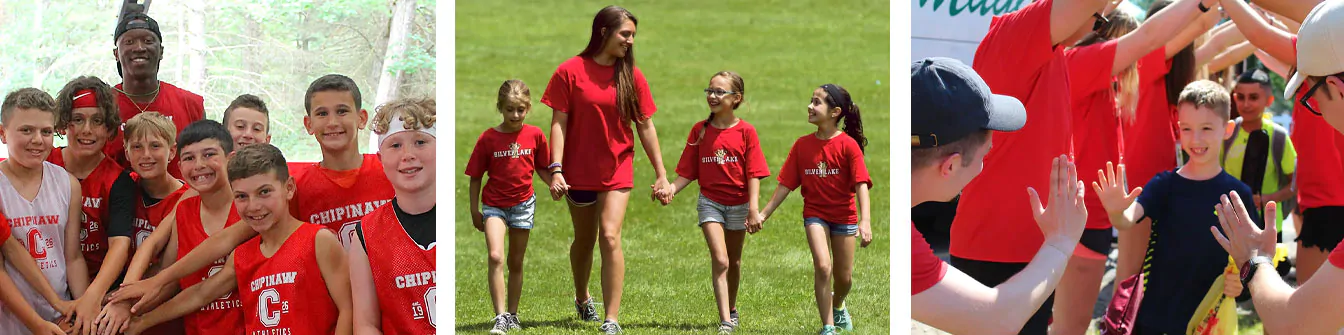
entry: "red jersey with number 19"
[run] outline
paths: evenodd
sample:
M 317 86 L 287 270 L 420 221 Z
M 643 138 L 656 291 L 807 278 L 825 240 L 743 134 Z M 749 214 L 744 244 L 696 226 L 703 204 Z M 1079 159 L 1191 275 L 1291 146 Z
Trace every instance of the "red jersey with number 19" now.
M 242 307 L 236 290 L 211 302 L 197 311 L 183 317 L 188 335 L 236 335 L 243 334 L 242 323 Z M 179 260 L 204 241 L 209 235 L 204 231 L 200 216 L 201 197 L 193 197 L 180 201 L 175 217 L 178 236 L 178 256 Z M 219 259 L 212 263 L 210 268 L 197 271 L 179 280 L 180 286 L 184 289 L 201 282 L 223 269 L 227 259 Z M 232 206 L 225 227 L 239 223 L 240 217 Z
M 297 189 L 290 207 L 292 215 L 299 220 L 328 227 L 334 231 L 343 246 L 347 246 L 353 241 L 358 241 L 354 228 L 361 218 L 378 207 L 390 201 L 395 195 L 393 188 L 383 171 L 381 161 L 376 154 L 366 154 L 359 169 L 351 171 L 334 171 L 326 169 L 319 165 L 313 165 L 305 169 L 290 172 L 296 183 Z
M 249 240 L 236 249 L 234 262 L 238 287 L 242 295 L 246 313 L 245 328 L 250 335 L 329 335 L 335 331 L 338 315 L 337 307 L 330 295 L 316 258 L 315 235 L 325 227 L 303 222 L 280 246 L 272 256 L 267 257 L 262 254 L 260 237 Z
M 393 206 L 389 203 L 382 206 L 362 219 L 363 233 L 366 241 L 378 241 L 374 248 L 366 248 L 381 313 L 382 332 L 387 335 L 418 335 L 433 334 L 437 331 L 434 321 L 436 297 L 435 269 L 436 265 L 435 247 L 432 243 L 429 249 L 424 249 L 412 240 L 396 216 Z

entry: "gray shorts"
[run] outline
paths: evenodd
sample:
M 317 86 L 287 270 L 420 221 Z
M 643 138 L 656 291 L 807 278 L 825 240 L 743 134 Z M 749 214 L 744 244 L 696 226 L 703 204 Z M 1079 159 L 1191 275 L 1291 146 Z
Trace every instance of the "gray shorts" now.
M 699 216 L 699 224 L 702 225 L 707 222 L 718 222 L 722 224 L 726 230 L 741 231 L 746 229 L 746 220 L 749 214 L 748 207 L 749 203 L 739 205 L 729 206 L 720 204 L 700 194 L 698 202 L 697 209 Z
M 498 208 L 482 204 L 482 220 L 492 217 L 496 217 L 502 219 L 508 227 L 519 229 L 532 229 L 535 210 L 535 195 L 515 206 L 506 208 Z
M 858 225 L 856 224 L 833 223 L 816 217 L 808 217 L 804 219 L 804 226 L 811 225 L 818 225 L 827 228 L 829 231 L 831 236 L 853 236 L 857 235 L 858 229 Z

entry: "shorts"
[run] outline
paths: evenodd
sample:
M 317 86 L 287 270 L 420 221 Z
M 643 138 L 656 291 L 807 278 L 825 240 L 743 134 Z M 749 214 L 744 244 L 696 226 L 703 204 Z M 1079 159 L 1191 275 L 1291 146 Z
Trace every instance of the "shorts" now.
M 596 203 L 598 199 L 598 191 L 570 190 L 567 193 L 567 200 L 571 204 L 577 207 L 585 207 L 590 206 Z
M 972 260 L 951 256 L 950 265 L 960 271 L 968 275 L 987 287 L 994 287 L 1001 284 L 1024 269 L 1029 263 L 1004 263 Z M 1039 307 L 1018 333 L 1022 335 L 1046 335 L 1053 312 L 1054 293 L 1052 292 L 1045 302 Z
M 848 224 L 832 223 L 816 217 L 809 217 L 804 219 L 803 224 L 805 228 L 808 225 L 819 225 L 828 228 L 831 236 L 852 236 L 857 235 L 858 228 L 858 224 Z
M 1074 256 L 1097 260 L 1104 260 L 1108 259 L 1112 246 L 1112 238 L 1113 234 L 1111 229 L 1085 229 L 1074 252 Z
M 720 204 L 700 194 L 698 201 L 697 208 L 699 215 L 699 225 L 703 226 L 706 222 L 716 222 L 721 223 L 726 230 L 741 231 L 746 229 L 746 221 L 749 214 L 749 203 L 730 206 Z
M 1304 247 L 1315 247 L 1327 252 L 1332 251 L 1344 238 L 1344 207 L 1338 206 L 1323 207 L 1304 209 L 1302 215 L 1302 230 L 1296 240 Z
M 482 220 L 492 217 L 496 217 L 502 219 L 508 227 L 518 229 L 532 229 L 533 225 L 535 210 L 535 203 L 536 197 L 533 195 L 523 202 L 517 205 L 506 208 L 498 208 L 482 204 Z

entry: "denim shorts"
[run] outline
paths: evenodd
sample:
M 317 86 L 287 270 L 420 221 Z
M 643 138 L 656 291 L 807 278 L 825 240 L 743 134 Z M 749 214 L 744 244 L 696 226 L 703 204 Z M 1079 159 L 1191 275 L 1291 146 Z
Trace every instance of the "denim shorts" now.
M 519 229 L 532 229 L 535 210 L 535 202 L 536 198 L 535 195 L 515 206 L 506 208 L 498 208 L 482 204 L 482 220 L 492 217 L 496 217 L 502 219 L 508 227 Z
M 748 208 L 749 203 L 732 206 L 724 205 L 718 203 L 700 194 L 698 201 L 697 208 L 699 216 L 699 223 L 702 227 L 706 222 L 717 222 L 723 225 L 725 230 L 738 231 L 746 230 L 746 221 L 749 214 Z
M 808 217 L 804 219 L 803 225 L 806 227 L 808 225 L 819 225 L 827 228 L 832 236 L 852 236 L 857 235 L 858 228 L 858 224 L 850 224 L 832 223 L 816 217 Z

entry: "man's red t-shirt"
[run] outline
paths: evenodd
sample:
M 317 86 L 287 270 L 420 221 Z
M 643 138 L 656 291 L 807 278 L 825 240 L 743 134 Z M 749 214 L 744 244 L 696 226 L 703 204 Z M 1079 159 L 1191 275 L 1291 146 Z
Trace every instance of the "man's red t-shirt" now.
M 724 130 L 708 125 L 704 122 L 697 123 L 691 130 L 676 169 L 678 175 L 687 179 L 699 181 L 701 194 L 710 200 L 724 205 L 733 206 L 749 203 L 747 184 L 749 179 L 768 177 L 771 173 L 759 144 L 759 139 L 755 128 L 743 119 L 735 125 Z M 702 129 L 706 129 L 703 137 L 699 136 Z
M 435 330 L 436 283 L 435 279 L 436 255 L 436 246 L 432 244 L 428 249 L 423 248 L 412 239 L 396 216 L 394 206 L 389 202 L 363 218 L 361 225 L 366 241 L 380 241 L 366 250 L 381 313 L 381 328 L 385 335 L 408 335 L 433 334 Z
M 1044 240 L 1033 218 L 1026 195 L 1028 185 L 1039 191 L 1048 190 L 1049 166 L 1052 159 L 1068 152 L 1072 119 L 1068 68 L 1063 53 L 1064 46 L 1052 45 L 1050 33 L 1050 13 L 1053 0 L 1040 0 L 1014 12 L 992 19 L 988 33 L 977 49 L 973 67 L 994 93 L 1011 96 L 1023 102 L 1026 108 L 1028 122 L 1018 131 L 993 134 L 992 149 L 984 158 L 983 172 L 964 188 L 951 231 L 951 253 L 967 259 L 1001 262 L 1028 262 Z
M 235 251 L 234 264 L 238 288 L 244 307 L 244 327 L 249 334 L 282 335 L 323 335 L 334 334 L 339 313 L 336 305 L 329 291 L 317 260 L 315 237 L 325 226 L 304 223 L 284 241 L 278 241 L 281 245 L 270 257 L 265 256 L 261 250 L 261 237 L 254 238 L 239 246 Z
M 125 94 L 119 93 L 115 94 L 119 110 L 119 115 L 123 124 L 116 135 L 109 139 L 103 151 L 106 155 L 127 169 L 132 168 L 125 155 L 124 145 L 124 122 L 137 115 L 141 112 L 141 107 L 146 112 L 157 112 L 170 119 L 174 124 L 179 132 L 192 122 L 204 119 L 205 115 L 202 96 L 177 87 L 161 80 L 158 96 L 148 105 L 138 105 L 130 100 Z M 168 171 L 174 178 L 181 179 L 181 172 L 177 160 L 173 158 L 168 165 Z M 116 84 L 116 89 L 121 90 L 123 84 Z
M 855 202 L 856 187 L 860 184 L 867 184 L 871 188 L 873 183 L 867 171 L 863 153 L 855 140 L 843 132 L 831 139 L 823 140 L 812 134 L 805 135 L 796 140 L 789 153 L 778 177 L 779 185 L 792 190 L 801 187 L 804 203 L 803 218 L 815 217 L 836 224 L 856 224 L 858 219 Z
M 1129 188 L 1145 185 L 1151 178 L 1161 172 L 1176 168 L 1176 135 L 1174 126 L 1175 106 L 1167 101 L 1166 76 L 1170 69 L 1171 62 L 1167 59 L 1165 47 L 1160 47 L 1139 60 L 1137 64 L 1140 80 L 1139 88 L 1140 92 L 1135 122 L 1126 128 L 1126 181 Z
M 911 295 L 917 295 L 934 286 L 944 278 L 948 269 L 948 265 L 936 256 L 930 246 L 919 231 L 915 228 L 913 223 L 911 223 L 911 244 L 912 248 L 911 255 Z
M 216 299 L 200 309 L 183 317 L 187 335 L 243 335 L 243 307 L 239 298 L 238 291 L 234 290 L 222 297 Z M 175 221 L 178 237 L 178 247 L 177 254 L 179 260 L 197 247 L 209 236 L 204 230 L 200 215 L 201 197 L 194 197 L 181 200 L 175 215 Z M 202 282 L 222 270 L 227 260 L 225 257 L 212 262 L 209 269 L 201 269 L 179 280 L 179 285 L 184 289 Z M 231 226 L 241 221 L 235 207 L 231 204 L 230 212 L 224 227 Z
M 564 143 L 563 167 L 565 180 L 574 190 L 597 191 L 608 191 L 633 187 L 633 169 L 634 137 L 631 120 L 623 120 L 617 106 L 617 90 L 612 80 L 615 68 L 611 66 L 604 66 L 587 57 L 575 56 L 561 64 L 553 74 L 540 101 L 554 110 L 568 114 Z M 651 91 L 640 69 L 636 66 L 633 70 L 633 86 L 639 99 L 639 110 L 646 118 L 652 116 L 657 110 Z
M 380 158 L 375 154 L 364 154 L 360 169 L 345 171 L 335 171 L 324 168 L 320 165 L 312 165 L 305 169 L 290 172 L 296 183 L 296 192 L 290 207 L 292 215 L 303 221 L 325 226 L 333 230 L 344 246 L 358 240 L 355 227 L 361 218 L 392 199 L 395 193 L 383 170 Z
M 1098 179 L 1095 171 L 1103 170 L 1108 162 L 1120 163 L 1120 121 L 1113 88 L 1114 78 L 1111 71 L 1116 53 L 1118 40 L 1111 41 L 1065 50 L 1065 57 L 1068 62 L 1074 127 L 1073 140 L 1076 165 L 1080 181 L 1089 186 Z M 1086 229 L 1110 229 L 1112 225 L 1106 215 L 1106 211 L 1095 192 L 1086 192 L 1084 200 L 1088 213 L 1099 213 L 1087 217 Z
M 471 154 L 466 169 L 466 175 L 475 178 L 481 178 L 488 172 L 489 178 L 483 189 L 481 202 L 486 205 L 498 208 L 509 208 L 522 203 L 534 195 L 532 179 L 535 172 L 544 169 L 550 163 L 549 148 L 542 130 L 536 126 L 524 125 L 521 130 L 511 133 L 504 133 L 490 128 L 480 135 Z

